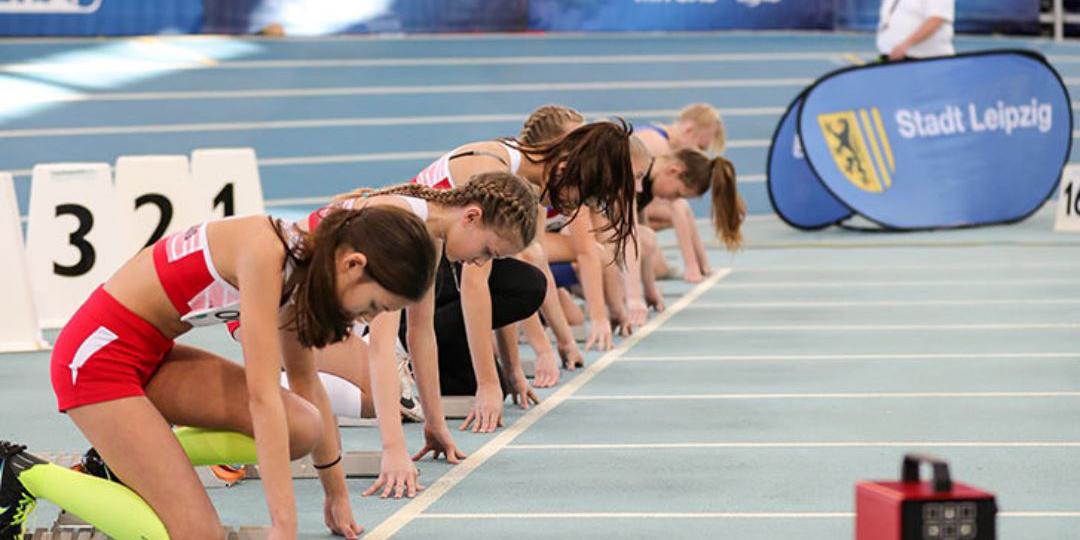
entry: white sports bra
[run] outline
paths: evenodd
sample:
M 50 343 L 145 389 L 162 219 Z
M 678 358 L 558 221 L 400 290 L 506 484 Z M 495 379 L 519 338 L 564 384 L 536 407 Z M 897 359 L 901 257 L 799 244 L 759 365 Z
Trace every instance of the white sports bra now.
M 459 157 L 472 156 L 486 156 L 494 158 L 508 166 L 511 172 L 516 174 L 520 168 L 523 157 L 520 151 L 504 143 L 498 143 L 504 148 L 508 155 L 509 161 L 497 154 L 491 152 L 475 150 L 471 151 L 457 152 L 457 150 L 446 153 L 414 177 L 411 183 L 418 183 L 436 189 L 451 189 L 457 185 L 452 176 L 450 168 L 450 161 Z

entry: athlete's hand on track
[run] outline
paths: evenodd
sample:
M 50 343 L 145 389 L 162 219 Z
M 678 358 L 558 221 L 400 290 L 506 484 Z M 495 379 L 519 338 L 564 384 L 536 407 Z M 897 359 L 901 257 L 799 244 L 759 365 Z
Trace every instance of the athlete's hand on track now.
M 420 484 L 418 480 L 419 473 L 406 451 L 402 449 L 398 451 L 384 451 L 382 455 L 380 476 L 362 495 L 366 497 L 371 495 L 382 489 L 381 498 L 393 497 L 398 499 L 405 495 L 411 498 L 419 491 L 423 490 L 424 486 Z
M 413 461 L 418 461 L 424 457 L 430 452 L 434 460 L 438 460 L 440 456 L 445 456 L 448 463 L 453 464 L 459 464 L 461 460 L 467 458 L 466 454 L 458 449 L 454 440 L 450 432 L 446 427 L 444 422 L 442 427 L 436 428 L 431 427 L 432 422 L 425 422 L 424 436 L 425 434 L 425 445 L 422 450 L 413 456 Z
M 469 430 L 471 425 L 471 431 L 475 433 L 491 433 L 503 425 L 502 417 L 504 396 L 498 383 L 478 386 L 473 408 L 459 428 L 461 430 Z
M 632 327 L 640 327 L 644 325 L 647 319 L 648 308 L 643 298 L 629 299 L 627 305 L 629 318 L 629 322 Z
M 536 362 L 536 369 L 533 384 L 534 388 L 546 388 L 554 386 L 559 383 L 560 372 L 558 363 L 554 357 L 554 353 L 546 353 L 537 355 Z
M 333 534 L 344 537 L 348 539 L 356 539 L 363 532 L 363 528 L 356 523 L 348 496 L 326 497 L 324 504 L 324 519 L 326 526 L 330 529 Z
M 557 347 L 564 366 L 568 371 L 573 371 L 580 367 L 584 367 L 584 360 L 576 341 L 571 341 L 566 344 L 558 344 Z
M 590 334 L 585 344 L 585 350 L 589 352 L 594 344 L 598 351 L 606 351 L 613 348 L 613 338 L 611 326 L 607 321 L 601 320 L 593 320 L 591 323 Z
M 512 401 L 521 408 L 527 410 L 531 404 L 539 404 L 539 399 L 529 384 L 521 369 L 518 369 L 513 378 Z

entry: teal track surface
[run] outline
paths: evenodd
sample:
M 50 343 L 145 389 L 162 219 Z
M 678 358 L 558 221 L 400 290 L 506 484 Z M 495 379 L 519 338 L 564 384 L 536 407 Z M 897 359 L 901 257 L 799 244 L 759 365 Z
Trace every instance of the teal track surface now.
M 0 105 L 0 169 L 15 171 L 22 212 L 27 209 L 28 169 L 37 162 L 113 160 L 121 154 L 188 153 L 194 148 L 243 145 L 257 148 L 266 199 L 274 212 L 292 215 L 339 191 L 406 180 L 440 152 L 463 142 L 514 133 L 527 112 L 541 103 L 560 102 L 594 115 L 617 113 L 639 122 L 666 119 L 688 101 L 710 101 L 725 112 L 732 158 L 752 212 L 745 250 L 731 256 L 709 242 L 716 277 L 700 287 L 664 281 L 670 311 L 608 355 L 590 352 L 588 370 L 565 376 L 541 406 L 526 412 L 508 405 L 508 427 L 494 435 L 454 434 L 472 457 L 459 467 L 424 460 L 420 465 L 428 490 L 413 502 L 362 499 L 368 480 L 350 480 L 354 510 L 371 537 L 422 538 L 851 538 L 854 482 L 895 478 L 905 451 L 926 451 L 951 459 L 954 478 L 998 493 L 1000 539 L 1075 539 L 1080 523 L 1079 425 L 1074 414 L 1080 404 L 1080 237 L 1051 233 L 1052 208 L 1018 225 L 948 232 L 874 235 L 838 230 L 798 233 L 771 216 L 763 181 L 767 141 L 782 110 L 803 85 L 820 74 L 872 55 L 872 35 L 763 33 L 691 35 L 481 36 L 267 40 L 207 37 L 122 40 L 35 40 L 0 42 L 0 87 L 24 92 Z M 87 443 L 65 416 L 56 413 L 48 378 L 48 353 L 0 354 L 0 437 L 18 440 L 41 452 L 81 451 Z M 210 492 L 223 520 L 231 525 L 268 523 L 259 481 Z M 1045 52 L 1072 87 L 1080 62 L 1080 46 L 1037 40 L 962 37 L 959 49 L 1028 47 Z M 302 538 L 326 537 L 318 481 L 296 482 Z M 219 328 L 185 335 L 184 341 L 239 359 L 239 350 Z M 376 429 L 344 429 L 344 447 L 355 450 L 379 448 Z M 44 527 L 56 512 L 45 503 L 31 519 Z M 419 425 L 406 426 L 410 450 L 423 442 Z M 669 232 L 663 235 L 669 261 L 679 259 Z

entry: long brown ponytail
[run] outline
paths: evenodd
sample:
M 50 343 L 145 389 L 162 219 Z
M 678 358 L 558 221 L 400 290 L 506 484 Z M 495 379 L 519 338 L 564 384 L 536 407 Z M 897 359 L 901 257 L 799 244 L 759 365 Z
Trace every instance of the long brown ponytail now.
M 718 156 L 710 160 L 706 155 L 699 151 L 691 149 L 682 149 L 673 155 L 685 165 L 683 177 L 684 183 L 699 195 L 704 194 L 711 186 L 711 212 L 717 236 L 721 238 L 728 250 L 738 250 L 742 243 L 741 227 L 746 215 L 745 203 L 737 191 L 736 182 L 736 172 L 733 163 L 724 157 Z
M 522 249 L 530 244 L 535 238 L 538 197 L 532 186 L 528 182 L 514 174 L 502 170 L 476 174 L 466 183 L 447 190 L 437 190 L 420 184 L 410 183 L 391 186 L 379 189 L 362 188 L 335 198 L 336 202 L 364 196 L 368 197 L 382 195 L 401 195 L 414 197 L 450 207 L 462 207 L 472 204 L 478 205 L 482 212 L 481 223 L 496 230 L 500 234 L 504 231 L 511 231 L 514 237 L 508 240 L 518 242 Z
M 302 346 L 318 348 L 341 341 L 348 336 L 354 319 L 341 306 L 337 293 L 337 254 L 340 247 L 347 247 L 366 255 L 365 275 L 389 292 L 414 302 L 420 300 L 433 282 L 437 260 L 433 241 L 419 218 L 407 211 L 390 207 L 373 207 L 356 210 L 335 211 L 325 217 L 314 232 L 304 236 L 304 241 L 291 256 L 297 265 L 285 285 L 285 291 L 291 291 L 294 301 L 292 317 L 286 324 L 294 328 Z M 284 237 L 284 232 L 279 229 L 278 234 Z
M 505 143 L 522 151 L 531 162 L 543 164 L 545 184 L 541 197 L 547 194 L 551 207 L 560 214 L 575 216 L 580 207 L 587 204 L 594 207 L 608 218 L 608 223 L 597 232 L 610 232 L 615 246 L 616 262 L 622 263 L 625 245 L 634 241 L 634 216 L 635 184 L 631 161 L 629 140 L 633 129 L 621 118 L 614 122 L 595 122 L 578 127 L 561 138 L 538 144 L 528 144 L 516 139 L 502 139 Z M 572 198 L 573 190 L 577 190 L 577 198 Z

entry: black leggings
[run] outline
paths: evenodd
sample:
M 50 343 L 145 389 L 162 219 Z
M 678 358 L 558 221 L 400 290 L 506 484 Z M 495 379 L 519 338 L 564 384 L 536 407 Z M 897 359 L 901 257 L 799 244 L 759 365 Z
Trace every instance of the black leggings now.
M 435 281 L 435 304 L 434 325 L 437 341 L 441 388 L 442 395 L 473 395 L 478 388 L 468 344 L 459 288 L 455 274 L 460 275 L 462 266 L 458 263 L 452 271 L 450 261 L 443 257 Z M 547 284 L 544 274 L 531 264 L 515 259 L 494 259 L 488 283 L 492 302 L 492 330 L 523 320 L 537 312 L 545 297 Z M 500 378 L 505 389 L 505 379 L 500 370 Z

